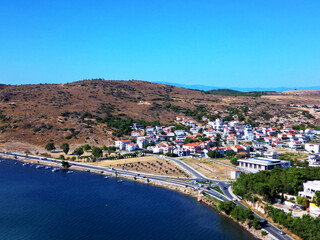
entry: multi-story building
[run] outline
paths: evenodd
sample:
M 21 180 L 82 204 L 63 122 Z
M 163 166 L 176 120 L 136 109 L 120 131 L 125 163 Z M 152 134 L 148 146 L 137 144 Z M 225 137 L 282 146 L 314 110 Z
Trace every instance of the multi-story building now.
M 115 141 L 115 147 L 119 148 L 120 150 L 124 150 L 126 149 L 126 145 L 132 142 L 130 141 L 132 140 L 118 140 L 120 141 Z
M 298 194 L 301 197 L 306 197 L 312 200 L 313 200 L 314 196 L 315 196 L 315 192 L 319 192 L 320 190 L 320 181 L 318 180 L 314 180 L 316 181 L 308 181 L 304 183 L 303 184 L 303 191 L 299 191 Z

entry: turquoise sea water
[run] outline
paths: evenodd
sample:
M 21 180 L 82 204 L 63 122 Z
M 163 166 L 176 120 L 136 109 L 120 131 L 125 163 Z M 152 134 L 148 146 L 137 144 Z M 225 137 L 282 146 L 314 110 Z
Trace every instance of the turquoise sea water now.
M 49 170 L 43 169 L 37 169 L 33 166 L 22 166 L 22 163 L 15 164 L 11 159 L 0 163 L 0 240 L 62 240 L 66 239 L 129 240 L 158 240 L 171 239 L 176 240 L 215 239 L 219 240 L 230 239 L 254 239 L 248 232 L 232 221 L 220 215 L 212 209 L 194 199 L 179 193 L 162 188 L 126 180 L 118 184 L 114 178 L 104 179 L 104 177 L 96 174 L 77 171 L 72 175 L 61 172 L 53 173 Z

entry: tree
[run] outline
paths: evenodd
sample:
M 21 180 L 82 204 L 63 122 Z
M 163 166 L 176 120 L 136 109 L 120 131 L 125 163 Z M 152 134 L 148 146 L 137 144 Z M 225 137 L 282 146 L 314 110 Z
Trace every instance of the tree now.
M 82 147 L 84 151 L 87 151 L 91 149 L 91 146 L 88 144 L 84 144 L 83 147 Z
M 221 135 L 219 134 L 217 134 L 215 138 L 217 148 L 218 147 L 220 146 Z
M 237 163 L 238 158 L 237 157 L 233 157 L 230 159 L 230 163 L 232 163 L 234 165 L 238 165 L 238 161 Z
M 92 155 L 97 158 L 101 157 L 103 153 L 101 149 L 98 147 L 92 146 Z
M 73 153 L 79 156 L 81 156 L 84 152 L 82 147 L 79 147 L 75 149 Z
M 70 149 L 69 144 L 67 143 L 62 143 L 62 145 L 60 147 L 62 151 L 66 154 L 68 154 L 68 153 Z
M 62 168 L 67 169 L 71 166 L 70 165 L 68 161 L 62 160 L 61 164 L 62 166 Z
M 218 151 L 216 150 L 212 151 L 208 151 L 208 154 L 207 152 L 208 157 L 213 158 L 215 157 Z
M 314 199 L 316 206 L 318 206 L 319 208 L 320 204 L 320 192 L 316 191 L 318 192 L 315 192 L 315 199 Z
M 218 158 L 223 157 L 222 153 L 221 155 L 220 152 L 216 149 L 212 151 L 210 151 L 207 153 L 208 157 L 213 158 Z
M 156 145 L 152 142 L 148 143 L 147 142 L 144 146 L 145 149 L 150 146 L 154 146 Z
M 101 150 L 105 151 L 109 149 L 104 145 L 101 147 Z
M 56 149 L 54 143 L 53 142 L 49 142 L 45 147 L 46 150 L 51 152 L 55 150 Z
M 186 137 L 184 141 L 185 144 L 196 142 L 199 142 L 199 139 L 194 139 L 187 137 Z

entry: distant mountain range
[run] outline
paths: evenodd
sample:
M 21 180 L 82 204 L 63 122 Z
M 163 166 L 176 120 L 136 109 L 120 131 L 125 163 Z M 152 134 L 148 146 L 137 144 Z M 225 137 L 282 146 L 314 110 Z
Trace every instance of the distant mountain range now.
M 280 92 L 294 90 L 320 90 L 320 86 L 306 87 L 296 87 L 298 88 L 291 87 L 293 88 L 286 87 L 266 88 L 250 88 L 230 87 L 220 87 L 201 85 L 192 85 L 175 83 L 167 82 L 158 82 L 156 83 L 160 83 L 184 88 L 201 90 L 206 91 L 220 89 L 230 89 L 239 91 L 243 92 L 260 91 L 271 91 Z

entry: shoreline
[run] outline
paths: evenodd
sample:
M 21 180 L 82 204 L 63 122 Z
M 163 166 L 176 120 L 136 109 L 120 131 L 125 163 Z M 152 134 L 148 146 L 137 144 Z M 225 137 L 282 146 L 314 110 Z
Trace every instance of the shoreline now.
M 151 185 L 168 189 L 173 191 L 178 192 L 186 196 L 197 199 L 197 201 L 203 203 L 220 215 L 222 215 L 227 218 L 238 224 L 251 234 L 254 238 L 258 239 L 267 240 L 271 240 L 276 239 L 268 235 L 264 236 L 261 235 L 261 230 L 257 230 L 248 227 L 247 223 L 242 223 L 237 221 L 223 212 L 218 210 L 217 208 L 219 200 L 207 194 L 204 194 L 200 191 L 194 189 L 183 187 L 173 183 L 165 183 L 161 181 L 155 180 L 149 181 L 151 182 L 146 182 L 148 178 L 143 178 L 139 177 L 139 178 L 130 177 L 127 175 L 119 174 L 115 175 L 111 173 L 109 174 L 101 170 L 102 171 L 88 169 L 85 167 L 78 167 L 72 166 L 72 170 L 87 172 L 98 174 L 103 176 L 107 176 L 115 178 L 121 178 L 132 181 Z M 0 158 L 4 159 L 8 159 L 12 161 L 27 162 L 31 162 L 34 164 L 62 168 L 60 163 L 50 163 L 34 160 L 29 159 L 22 157 L 18 157 L 15 159 L 4 154 L 0 154 Z M 214 199 L 216 200 L 209 200 L 206 196 L 207 195 Z

